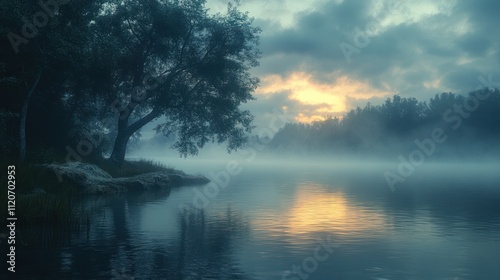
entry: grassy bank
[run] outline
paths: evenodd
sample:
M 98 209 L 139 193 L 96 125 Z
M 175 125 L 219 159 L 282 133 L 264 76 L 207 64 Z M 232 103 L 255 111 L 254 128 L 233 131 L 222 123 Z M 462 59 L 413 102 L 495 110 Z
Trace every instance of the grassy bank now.
M 151 172 L 166 172 L 171 173 L 176 171 L 173 167 L 162 164 L 162 163 L 149 160 L 129 161 L 124 162 L 122 166 L 118 167 L 110 162 L 106 159 L 100 158 L 101 159 L 96 159 L 90 162 L 96 165 L 108 173 L 113 177 L 129 177 Z
M 15 192 L 16 196 L 15 215 L 17 219 L 16 226 L 19 236 L 20 243 L 27 246 L 33 244 L 46 246 L 63 241 L 68 237 L 72 230 L 79 230 L 83 227 L 88 227 L 89 221 L 89 214 L 78 206 L 77 188 L 67 180 L 60 181 L 54 172 L 42 168 L 39 164 L 53 162 L 53 160 L 43 162 L 38 160 L 30 162 L 18 163 L 14 161 L 2 160 L 1 165 L 5 171 L 8 165 L 15 165 L 15 181 L 16 185 Z M 114 177 L 127 177 L 156 171 L 174 172 L 173 168 L 156 162 L 144 160 L 124 163 L 120 168 L 101 158 L 86 161 L 100 167 Z M 0 218 L 5 221 L 7 217 L 7 187 L 0 193 L 0 204 L 2 211 L 0 211 Z M 7 184 L 7 172 L 4 172 L 2 183 Z M 5 236 L 6 229 L 1 229 L 0 236 Z

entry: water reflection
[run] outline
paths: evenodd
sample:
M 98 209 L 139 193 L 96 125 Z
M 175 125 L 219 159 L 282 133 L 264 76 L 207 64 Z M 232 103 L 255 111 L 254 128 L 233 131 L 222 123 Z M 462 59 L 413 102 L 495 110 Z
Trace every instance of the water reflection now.
M 355 204 L 346 197 L 346 194 L 338 190 L 332 191 L 321 185 L 308 183 L 306 184 L 299 184 L 292 205 L 288 209 L 272 212 L 261 212 L 257 215 L 257 219 L 253 220 L 253 228 L 257 230 L 266 231 L 270 235 L 274 236 L 287 235 L 292 235 L 297 239 L 304 238 L 309 239 L 308 235 L 320 232 L 328 232 L 335 235 L 344 235 L 353 238 L 365 238 L 383 233 L 387 227 L 385 217 L 381 211 L 372 206 L 366 205 Z
M 319 242 L 329 237 L 339 246 L 307 279 L 454 279 L 494 279 L 500 272 L 496 263 L 500 256 L 500 192 L 496 180 L 484 181 L 477 177 L 446 180 L 437 178 L 416 180 L 412 179 L 396 193 L 391 193 L 385 184 L 376 181 L 380 174 L 362 176 L 319 171 L 303 173 L 286 171 L 253 173 L 248 169 L 247 175 L 231 178 L 231 183 L 203 209 L 192 207 L 193 190 L 200 187 L 179 188 L 167 193 L 88 198 L 81 204 L 92 213 L 89 228 L 72 234 L 71 244 L 51 250 L 19 250 L 21 272 L 27 279 L 136 279 L 282 279 L 283 273 L 312 255 Z
M 170 270 L 176 274 L 168 274 L 179 277 L 179 279 L 247 279 L 243 272 L 238 268 L 238 264 L 234 257 L 233 247 L 237 247 L 237 240 L 243 238 L 248 232 L 248 227 L 243 221 L 241 216 L 228 208 L 224 213 L 216 213 L 212 214 L 210 220 L 207 220 L 205 210 L 192 209 L 183 211 L 179 216 L 179 222 L 181 225 L 180 237 L 178 251 L 178 268 Z
M 232 257 L 235 238 L 242 238 L 248 230 L 239 215 L 230 209 L 219 215 L 210 215 L 211 219 L 206 219 L 205 210 L 189 209 L 177 214 L 175 220 L 178 230 L 175 236 L 156 234 L 148 231 L 148 225 L 140 222 L 149 218 L 145 216 L 157 210 L 168 199 L 164 197 L 155 201 L 149 201 L 148 206 L 141 205 L 136 198 L 130 197 L 126 199 L 111 199 L 102 214 L 94 219 L 93 229 L 86 240 L 80 240 L 79 246 L 74 246 L 64 249 L 61 254 L 61 261 L 64 272 L 76 278 L 91 279 L 96 276 L 103 279 L 128 279 L 133 276 L 138 279 L 247 279 L 243 272 L 238 269 L 238 264 Z M 172 224 L 167 215 L 165 219 L 160 216 L 155 217 L 157 223 Z

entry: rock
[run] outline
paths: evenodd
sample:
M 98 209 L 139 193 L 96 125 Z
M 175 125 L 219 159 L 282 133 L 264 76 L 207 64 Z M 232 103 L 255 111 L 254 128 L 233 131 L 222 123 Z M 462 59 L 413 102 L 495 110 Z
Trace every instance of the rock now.
M 69 181 L 75 185 L 79 190 L 80 192 L 88 194 L 108 194 L 126 192 L 128 191 L 126 187 L 119 184 L 115 184 L 112 176 L 97 166 L 92 164 L 77 162 L 68 162 L 70 163 L 58 164 L 43 164 L 42 167 L 50 170 L 56 173 L 57 176 Z
M 176 174 L 171 174 L 169 175 L 172 182 L 175 186 L 190 185 L 202 184 L 206 184 L 211 181 L 205 177 L 201 176 L 196 176 L 184 174 L 174 173 Z
M 138 191 L 157 190 L 161 189 L 166 186 L 171 187 L 171 181 L 169 175 L 163 172 L 150 172 L 152 173 L 147 173 L 131 177 L 125 178 L 117 178 L 113 180 L 116 184 L 125 186 L 128 191 Z
M 169 173 L 170 180 L 171 180 L 173 185 L 176 186 L 194 185 L 201 184 L 206 184 L 211 181 L 210 180 L 203 176 L 199 175 L 200 176 L 186 174 L 182 171 L 176 170 Z
M 118 184 L 112 179 L 95 179 L 93 180 L 89 180 L 79 183 L 80 191 L 85 194 L 110 194 L 123 193 L 128 191 L 125 185 Z M 79 182 L 74 182 L 77 183 Z
M 60 176 L 65 180 L 67 180 L 76 185 L 80 192 L 87 194 L 109 194 L 120 193 L 129 191 L 138 192 L 152 190 L 160 190 L 165 188 L 169 188 L 173 185 L 204 184 L 210 182 L 207 178 L 200 176 L 196 176 L 188 175 L 181 171 L 169 172 L 152 172 L 130 177 L 112 178 L 112 176 L 97 166 L 92 164 L 77 162 L 58 164 L 45 164 L 41 167 L 51 170 Z
M 42 167 L 49 169 L 57 173 L 61 176 L 68 179 L 77 181 L 81 181 L 94 178 L 111 179 L 112 176 L 97 166 L 93 164 L 84 163 L 80 162 L 69 162 L 62 164 L 43 164 Z

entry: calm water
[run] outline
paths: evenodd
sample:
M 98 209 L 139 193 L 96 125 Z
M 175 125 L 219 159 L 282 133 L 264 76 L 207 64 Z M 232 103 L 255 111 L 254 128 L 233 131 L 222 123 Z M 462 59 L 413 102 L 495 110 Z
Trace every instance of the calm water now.
M 19 273 L 33 274 L 28 278 L 66 279 L 310 279 L 500 279 L 500 178 L 498 166 L 490 166 L 483 172 L 470 166 L 462 169 L 453 167 L 435 172 L 432 166 L 419 170 L 392 194 L 380 170 L 349 166 L 301 168 L 276 164 L 245 166 L 241 163 L 241 174 L 229 177 L 229 184 L 218 191 L 202 186 L 193 186 L 174 189 L 169 193 L 107 198 L 89 198 L 82 202 L 92 213 L 90 230 L 72 234 L 71 243 L 51 249 L 20 251 Z M 174 164 L 181 169 L 202 173 L 224 170 L 226 162 L 199 162 L 198 165 Z

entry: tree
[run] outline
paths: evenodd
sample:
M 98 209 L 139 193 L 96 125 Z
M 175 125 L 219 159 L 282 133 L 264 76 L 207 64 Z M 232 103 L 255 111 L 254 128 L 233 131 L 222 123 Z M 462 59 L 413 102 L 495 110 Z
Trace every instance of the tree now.
M 252 19 L 245 13 L 238 12 L 238 6 L 230 4 L 226 14 L 209 15 L 202 0 L 180 0 L 170 1 L 148 0 L 109 1 L 96 21 L 96 29 L 102 43 L 116 49 L 112 57 L 105 57 L 114 64 L 106 75 L 113 97 L 120 102 L 114 102 L 119 111 L 118 120 L 118 130 L 110 160 L 121 165 L 124 161 L 128 141 L 132 135 L 149 122 L 161 118 L 162 122 L 157 127 L 157 132 L 167 135 L 175 133 L 178 140 L 173 146 L 182 155 L 195 154 L 209 141 L 221 143 L 227 141 L 228 152 L 244 145 L 247 135 L 252 129 L 251 123 L 253 118 L 249 112 L 239 108 L 240 104 L 253 99 L 252 94 L 259 82 L 248 73 L 251 68 L 257 66 L 260 52 L 257 48 L 260 30 L 252 26 Z
M 31 108 L 30 103 L 33 98 L 42 96 L 43 103 L 51 99 L 60 101 L 73 93 L 67 86 L 75 84 L 75 77 L 79 76 L 78 70 L 84 61 L 88 60 L 82 47 L 87 40 L 88 23 L 91 17 L 95 17 L 99 1 L 74 0 L 69 3 L 61 3 L 57 1 L 6 1 L 0 3 L 0 33 L 2 40 L 0 40 L 0 85 L 4 91 L 1 97 L 2 103 L 1 108 L 14 114 L 19 118 L 17 122 L 17 134 L 11 133 L 10 137 L 17 137 L 19 161 L 23 161 L 26 156 L 28 139 L 26 135 L 35 135 L 26 131 L 30 128 Z M 56 139 L 65 133 L 64 129 L 45 120 L 39 135 L 52 135 Z M 40 115 L 47 119 L 48 112 L 53 112 L 56 108 L 49 106 L 42 108 L 38 106 L 41 110 Z M 53 134 L 51 128 L 59 128 L 59 133 Z

